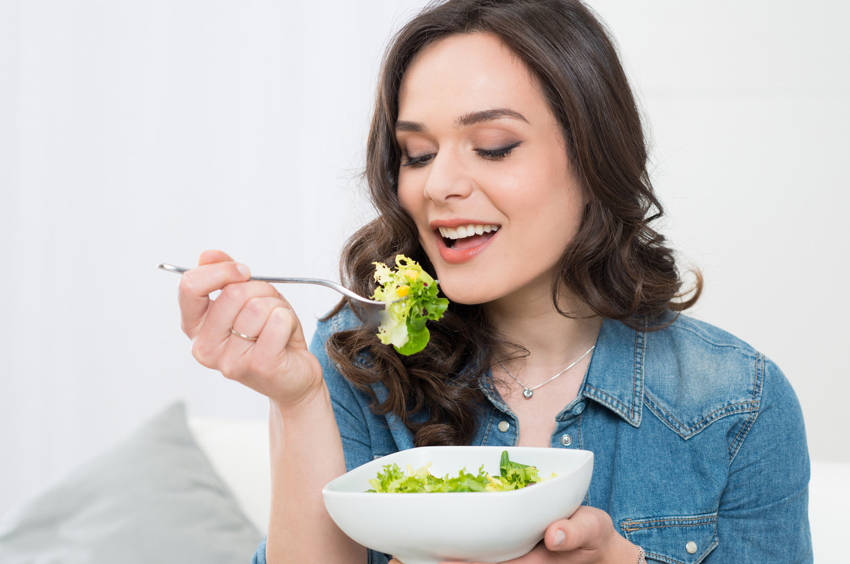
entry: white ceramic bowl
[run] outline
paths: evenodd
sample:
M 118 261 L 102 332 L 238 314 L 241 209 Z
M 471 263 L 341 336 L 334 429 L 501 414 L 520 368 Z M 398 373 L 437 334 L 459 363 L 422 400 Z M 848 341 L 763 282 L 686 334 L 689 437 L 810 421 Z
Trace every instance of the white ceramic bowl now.
M 448 446 L 415 448 L 398 452 L 367 463 L 329 482 L 323 489 L 324 502 L 328 512 L 340 529 L 361 545 L 393 555 L 405 564 L 435 564 L 443 560 L 467 560 L 499 562 L 516 558 L 528 552 L 541 540 L 548 524 L 572 514 L 580 505 L 589 486 L 593 464 L 593 452 L 580 450 L 522 447 L 476 447 Z M 365 493 L 370 487 L 368 480 L 376 477 L 385 465 L 395 463 L 405 472 L 408 464 L 416 469 L 429 463 L 431 473 L 438 476 L 457 473 L 461 467 L 474 474 L 482 464 L 489 474 L 498 475 L 502 450 L 507 450 L 512 461 L 537 466 L 541 479 L 556 473 L 557 477 L 522 489 L 504 492 L 444 493 Z

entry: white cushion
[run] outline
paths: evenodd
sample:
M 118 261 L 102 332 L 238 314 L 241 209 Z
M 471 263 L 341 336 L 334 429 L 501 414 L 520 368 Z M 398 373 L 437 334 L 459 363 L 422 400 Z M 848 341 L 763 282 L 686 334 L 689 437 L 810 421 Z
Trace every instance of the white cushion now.
M 79 466 L 59 481 L 0 519 L 0 561 L 4 564 L 114 564 L 146 564 L 164 562 L 202 562 L 206 564 L 228 564 L 247 561 L 264 536 L 250 520 L 187 426 L 186 408 L 182 402 L 174 402 L 148 419 L 120 442 Z
M 270 508 L 270 476 L 268 424 L 266 420 L 242 420 L 200 417 L 189 417 L 189 426 L 202 449 L 208 456 L 214 468 L 229 487 L 240 506 L 251 521 L 263 534 L 267 533 Z
M 847 546 L 844 542 L 846 533 L 847 517 L 847 510 L 850 506 L 850 463 L 830 462 L 814 460 L 812 464 L 811 473 L 809 511 L 814 549 L 814 561 L 820 564 L 842 563 L 847 562 Z

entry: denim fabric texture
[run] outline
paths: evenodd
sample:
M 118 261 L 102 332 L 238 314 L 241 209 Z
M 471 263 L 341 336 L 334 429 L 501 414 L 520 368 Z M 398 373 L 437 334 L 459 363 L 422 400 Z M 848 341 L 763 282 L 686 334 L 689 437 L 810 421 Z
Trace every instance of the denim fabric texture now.
M 647 561 L 671 564 L 700 563 L 804 563 L 813 561 L 808 516 L 809 458 L 801 409 L 794 392 L 778 366 L 743 341 L 711 325 L 680 315 L 670 327 L 652 332 L 637 331 L 617 321 L 604 319 L 590 364 L 577 397 L 558 413 L 550 447 L 593 450 L 595 458 L 593 475 L 585 503 L 608 512 L 617 530 L 627 539 L 645 549 Z M 325 342 L 332 333 L 353 327 L 359 320 L 347 309 L 319 324 L 310 348 L 321 362 L 343 443 L 347 470 L 382 456 L 414 446 L 412 434 L 394 415 L 376 416 L 369 410 L 369 397 L 348 383 L 325 354 Z M 481 384 L 489 403 L 479 412 L 477 433 L 471 444 L 503 446 L 517 443 L 517 420 L 492 384 L 489 373 Z M 369 564 L 386 564 L 389 555 L 369 551 Z M 265 542 L 252 560 L 256 564 L 264 564 Z M 374 387 L 380 399 L 387 395 L 383 384 Z

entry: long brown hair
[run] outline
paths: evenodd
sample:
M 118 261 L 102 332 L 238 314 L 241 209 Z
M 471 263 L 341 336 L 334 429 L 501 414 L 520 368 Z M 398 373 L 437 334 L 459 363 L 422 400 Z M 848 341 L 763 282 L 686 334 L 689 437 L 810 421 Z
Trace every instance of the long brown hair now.
M 494 32 L 537 77 L 553 114 L 561 124 L 569 160 L 585 191 L 587 201 L 579 230 L 561 257 L 559 278 L 552 288 L 553 302 L 560 312 L 557 298 L 562 287 L 567 287 L 599 316 L 619 320 L 635 328 L 658 327 L 665 313 L 682 311 L 697 301 L 703 282 L 698 270 L 691 297 L 683 301 L 682 281 L 664 237 L 649 225 L 664 213 L 651 185 L 646 169 L 647 153 L 638 110 L 615 49 L 600 22 L 580 0 L 452 0 L 431 3 L 398 32 L 385 53 L 368 141 L 365 175 L 378 217 L 357 231 L 346 244 L 341 259 L 341 277 L 346 284 L 365 296 L 374 290 L 372 261 L 392 262 L 398 252 L 415 259 L 433 273 L 433 268 L 420 245 L 415 224 L 398 202 L 397 183 L 401 152 L 394 136 L 401 79 L 414 56 L 425 46 L 455 33 Z M 424 351 L 405 358 L 377 340 L 372 328 L 362 327 L 333 334 L 326 344 L 328 354 L 349 381 L 372 396 L 375 414 L 395 413 L 412 431 L 416 445 L 467 444 L 475 433 L 476 411 L 484 400 L 479 383 L 501 341 L 479 306 L 452 303 L 443 319 L 430 325 L 431 341 Z M 370 385 L 382 381 L 389 395 L 380 403 Z

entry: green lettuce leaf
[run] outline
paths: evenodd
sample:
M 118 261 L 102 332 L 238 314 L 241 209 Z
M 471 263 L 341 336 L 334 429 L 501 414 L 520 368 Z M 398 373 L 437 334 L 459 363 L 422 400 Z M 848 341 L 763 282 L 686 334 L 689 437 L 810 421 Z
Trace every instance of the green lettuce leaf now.
M 377 335 L 382 344 L 392 344 L 399 353 L 405 355 L 415 354 L 425 348 L 431 337 L 425 322 L 439 320 L 445 312 L 449 303 L 447 299 L 438 297 L 438 286 L 436 281 L 414 260 L 400 254 L 395 257 L 395 269 L 391 269 L 385 263 L 374 262 L 376 269 L 374 277 L 379 284 L 371 298 L 387 303 Z
M 491 492 L 517 490 L 542 481 L 535 466 L 521 464 L 510 460 L 507 451 L 503 451 L 501 455 L 499 476 L 490 476 L 481 465 L 477 474 L 472 474 L 464 468 L 460 469 L 457 476 L 452 477 L 448 474 L 441 478 L 433 475 L 429 471 L 430 463 L 415 470 L 408 466 L 406 474 L 396 464 L 385 465 L 376 478 L 368 480 L 372 488 L 367 492 L 388 493 L 426 493 L 441 492 L 445 493 L 466 492 Z

